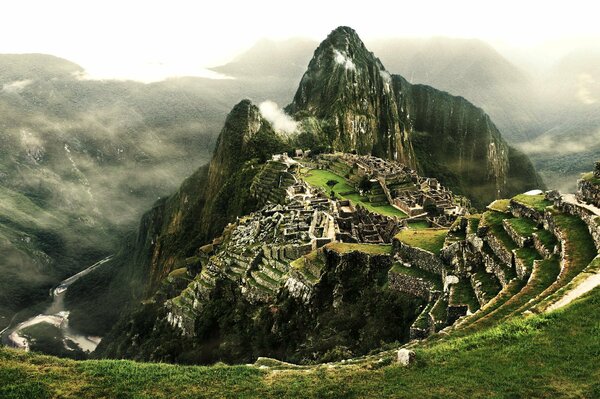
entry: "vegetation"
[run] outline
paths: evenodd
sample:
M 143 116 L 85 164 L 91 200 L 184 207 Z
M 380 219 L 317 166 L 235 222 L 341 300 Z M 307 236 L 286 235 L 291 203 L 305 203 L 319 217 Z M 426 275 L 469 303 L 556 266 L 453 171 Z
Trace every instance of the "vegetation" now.
M 376 244 L 366 244 L 346 243 L 336 242 L 325 245 L 326 247 L 337 252 L 342 254 L 357 251 L 374 255 L 385 254 L 390 254 L 392 249 L 392 245 L 382 244 L 384 245 Z
M 465 337 L 452 337 L 416 348 L 416 365 L 406 368 L 394 365 L 377 367 L 376 359 L 394 355 L 383 354 L 373 359 L 375 363 L 359 362 L 336 367 L 320 366 L 279 371 L 264 370 L 256 367 L 215 365 L 211 367 L 149 364 L 113 360 L 78 362 L 0 348 L 0 396 L 9 399 L 30 399 L 56 397 L 70 398 L 127 397 L 177 398 L 216 397 L 265 398 L 288 397 L 306 398 L 395 397 L 453 398 L 516 397 L 595 397 L 599 395 L 597 354 L 600 350 L 600 337 L 597 333 L 598 320 L 593 309 L 600 307 L 600 289 L 596 289 L 560 312 L 524 318 L 516 317 L 495 327 L 479 331 Z
M 514 218 L 512 219 L 508 219 L 507 222 L 519 236 L 526 237 L 530 237 L 533 233 L 538 231 L 537 224 L 530 219 L 524 218 Z
M 438 255 L 443 247 L 446 236 L 448 233 L 448 229 L 442 229 L 432 228 L 430 229 L 415 230 L 411 229 L 405 229 L 398 233 L 394 238 L 408 245 L 429 251 Z
M 584 180 L 591 182 L 591 183 L 600 185 L 600 179 L 595 177 L 593 172 L 589 172 L 582 174 L 581 178 Z
M 536 232 L 536 234 L 538 238 L 544 247 L 550 251 L 552 251 L 554 247 L 557 243 L 557 240 L 555 236 L 550 232 L 548 230 L 540 229 L 540 230 Z
M 543 212 L 545 208 L 552 205 L 551 201 L 546 200 L 544 194 L 532 195 L 519 194 L 519 195 L 513 197 L 512 200 L 527 206 L 539 212 Z
M 505 230 L 502 221 L 506 219 L 510 219 L 512 217 L 501 212 L 493 211 L 488 211 L 483 214 L 482 221 L 490 230 L 493 235 L 500 240 L 500 241 L 505 247 L 509 251 L 517 248 L 517 246 Z
M 509 211 L 510 201 L 509 199 L 500 199 L 494 201 L 486 207 L 489 209 L 495 211 L 507 213 Z
M 460 280 L 458 283 L 453 285 L 451 289 L 451 294 L 449 300 L 449 305 L 467 305 L 470 312 L 474 313 L 475 311 L 479 309 L 479 303 L 476 297 L 472 287 L 469 281 L 465 280 Z
M 408 217 L 405 213 L 398 209 L 388 204 L 386 205 L 376 206 L 369 202 L 367 196 L 362 196 L 357 193 L 354 187 L 349 184 L 346 179 L 330 171 L 317 169 L 312 169 L 303 177 L 306 182 L 316 187 L 323 188 L 327 194 L 332 190 L 336 198 L 345 199 L 350 200 L 353 204 L 362 206 L 372 212 L 378 213 L 387 216 L 393 216 L 401 218 Z M 336 181 L 338 183 L 331 187 L 327 182 Z

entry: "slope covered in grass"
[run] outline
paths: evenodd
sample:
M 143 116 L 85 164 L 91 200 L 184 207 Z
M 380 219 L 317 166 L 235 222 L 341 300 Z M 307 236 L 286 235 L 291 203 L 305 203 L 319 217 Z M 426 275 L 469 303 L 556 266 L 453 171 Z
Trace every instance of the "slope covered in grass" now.
M 600 396 L 600 364 L 597 360 L 600 352 L 600 316 L 594 310 L 600 306 L 600 289 L 596 289 L 562 310 L 545 315 L 511 319 L 495 327 L 460 338 L 451 338 L 415 348 L 418 362 L 406 369 L 396 365 L 384 366 L 370 361 L 347 365 L 339 364 L 277 370 L 246 366 L 219 366 L 203 367 L 137 363 L 128 361 L 72 361 L 0 348 L 0 398 L 88 398 L 109 397 L 114 398 L 268 398 L 291 397 L 297 398 L 414 397 L 430 398 L 545 397 L 549 398 L 596 397 Z M 393 352 L 381 355 L 386 360 Z

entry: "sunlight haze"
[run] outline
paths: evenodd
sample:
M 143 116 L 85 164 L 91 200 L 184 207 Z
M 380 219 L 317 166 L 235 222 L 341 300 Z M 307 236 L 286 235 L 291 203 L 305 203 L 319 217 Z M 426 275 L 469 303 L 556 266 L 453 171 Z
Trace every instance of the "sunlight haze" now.
M 0 29 L 3 40 L 0 46 L 0 53 L 42 53 L 55 55 L 80 63 L 92 78 L 121 78 L 149 81 L 169 76 L 218 76 L 204 69 L 227 62 L 262 38 L 279 39 L 299 37 L 321 40 L 338 25 L 350 25 L 366 40 L 391 37 L 419 37 L 442 36 L 462 38 L 476 38 L 489 42 L 498 48 L 518 55 L 526 62 L 532 47 L 542 52 L 538 57 L 558 57 L 581 41 L 599 38 L 600 34 L 593 2 L 579 0 L 568 2 L 509 1 L 495 2 L 461 1 L 385 2 L 334 1 L 328 2 L 310 0 L 302 2 L 262 1 L 247 2 L 229 1 L 212 2 L 178 1 L 34 1 L 4 2 L 1 8 L 4 16 Z M 569 43 L 561 46 L 552 43 Z

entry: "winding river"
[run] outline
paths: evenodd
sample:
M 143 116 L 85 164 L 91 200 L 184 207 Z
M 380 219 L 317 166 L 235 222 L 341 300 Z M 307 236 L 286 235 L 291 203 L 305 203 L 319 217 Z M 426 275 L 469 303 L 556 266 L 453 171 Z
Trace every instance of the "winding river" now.
M 53 301 L 44 312 L 16 325 L 15 327 L 11 327 L 13 323 L 0 332 L 3 344 L 9 346 L 29 350 L 29 340 L 21 333 L 25 328 L 42 323 L 49 323 L 61 329 L 63 336 L 63 340 L 70 340 L 78 345 L 82 351 L 93 352 L 100 342 L 101 338 L 97 337 L 82 335 L 69 327 L 69 312 L 66 308 L 64 302 L 64 297 L 69 286 L 82 277 L 88 274 L 112 259 L 112 255 L 103 259 L 80 272 L 64 280 L 57 286 L 50 290 L 50 295 Z

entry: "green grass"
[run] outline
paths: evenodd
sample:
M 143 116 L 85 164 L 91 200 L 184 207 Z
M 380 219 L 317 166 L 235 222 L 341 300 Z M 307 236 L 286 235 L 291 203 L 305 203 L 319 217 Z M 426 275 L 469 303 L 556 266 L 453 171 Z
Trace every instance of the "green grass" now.
M 418 229 L 416 230 L 425 229 L 431 228 L 429 222 L 422 220 L 414 220 L 416 221 L 412 221 L 408 222 L 408 227 L 412 229 Z
M 509 215 L 500 212 L 494 211 L 488 211 L 483 214 L 482 219 L 485 225 L 489 227 L 491 233 L 496 236 L 505 247 L 507 249 L 510 251 L 518 247 L 516 244 L 511 238 L 505 230 L 502 222 L 503 220 L 511 218 Z
M 327 248 L 335 251 L 341 254 L 349 253 L 356 251 L 362 252 L 374 255 L 387 254 L 391 254 L 392 249 L 392 245 L 388 244 L 368 244 L 346 243 L 336 242 L 334 243 L 330 243 L 326 245 Z
M 479 309 L 479 303 L 476 297 L 472 287 L 469 281 L 465 280 L 461 280 L 457 283 L 452 286 L 451 294 L 449 302 L 450 305 L 467 305 L 469 309 L 472 313 Z
M 564 310 L 545 315 L 526 318 L 514 318 L 499 325 L 464 337 L 448 337 L 441 341 L 415 347 L 417 363 L 407 368 L 397 366 L 375 367 L 369 362 L 336 367 L 323 366 L 274 371 L 247 366 L 218 366 L 206 367 L 135 363 L 130 361 L 88 361 L 78 362 L 0 348 L 0 398 L 30 399 L 55 397 L 84 399 L 105 397 L 116 398 L 388 398 L 471 398 L 572 397 L 591 398 L 600 396 L 600 364 L 597 357 L 600 352 L 600 318 L 594 310 L 600 308 L 600 289 L 596 289 Z
M 552 251 L 557 243 L 557 239 L 556 238 L 550 231 L 546 230 L 540 230 L 536 232 L 536 234 L 544 247 L 550 251 Z
M 584 180 L 591 182 L 591 183 L 600 185 L 600 179 L 595 177 L 593 172 L 589 172 L 582 174 L 581 178 Z
M 332 190 L 337 198 L 350 200 L 355 206 L 359 204 L 371 212 L 378 213 L 385 216 L 393 216 L 401 218 L 406 218 L 407 216 L 404 212 L 388 204 L 379 206 L 376 206 L 369 202 L 367 197 L 360 196 L 353 186 L 348 183 L 346 179 L 328 170 L 312 169 L 306 175 L 302 177 L 306 182 L 316 187 L 322 188 L 328 195 Z M 339 182 L 332 187 L 328 186 L 327 182 L 333 180 Z
M 538 231 L 537 224 L 531 220 L 526 218 L 514 218 L 512 219 L 508 219 L 507 222 L 519 236 L 524 237 L 530 237 L 533 233 Z
M 515 250 L 516 255 L 519 259 L 523 260 L 525 264 L 528 268 L 530 270 L 532 269 L 534 260 L 539 259 L 541 258 L 540 254 L 533 248 L 529 247 L 524 247 L 526 248 L 519 248 Z
M 446 229 L 426 229 L 420 230 L 408 229 L 404 229 L 395 236 L 395 238 L 408 245 L 429 251 L 438 255 L 443 247 L 448 230 Z
M 488 208 L 488 209 L 500 212 L 507 213 L 509 212 L 510 199 L 500 199 L 494 201 L 486 207 Z
M 552 205 L 551 201 L 546 200 L 544 194 L 530 195 L 521 194 L 511 198 L 515 201 L 540 212 L 543 212 L 546 207 Z
M 485 327 L 489 327 L 496 324 L 504 318 L 512 314 L 521 313 L 529 307 L 529 301 L 533 299 L 542 292 L 555 281 L 560 270 L 559 260 L 555 257 L 538 262 L 538 269 L 533 270 L 533 275 L 529 281 L 523 287 L 500 306 L 487 314 L 471 325 L 469 331 L 480 330 Z

